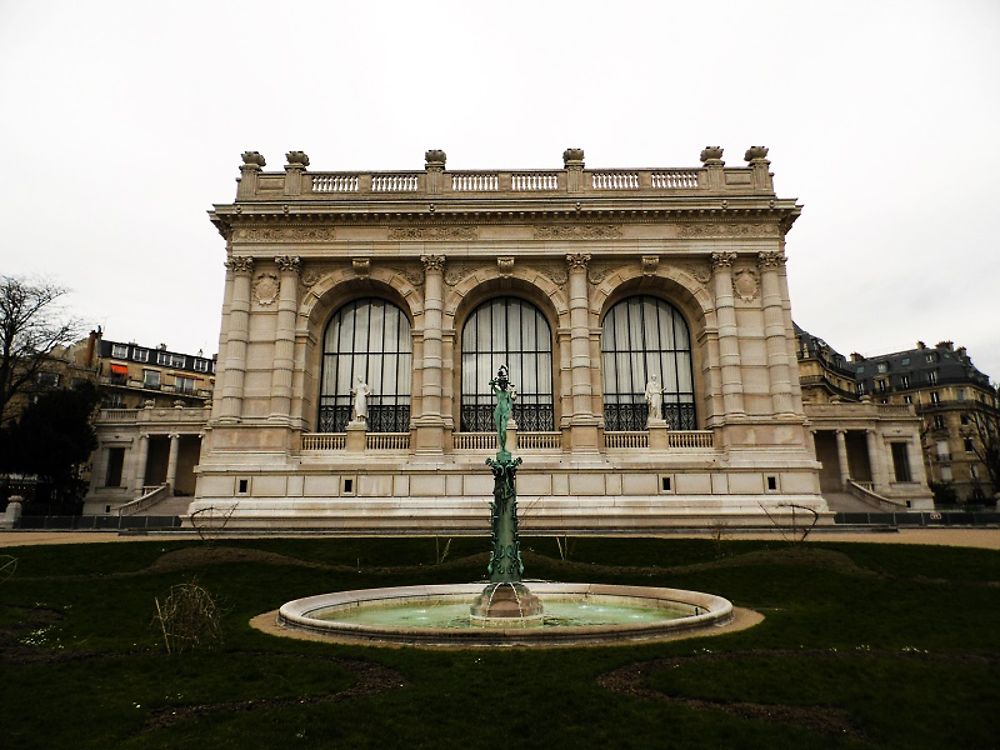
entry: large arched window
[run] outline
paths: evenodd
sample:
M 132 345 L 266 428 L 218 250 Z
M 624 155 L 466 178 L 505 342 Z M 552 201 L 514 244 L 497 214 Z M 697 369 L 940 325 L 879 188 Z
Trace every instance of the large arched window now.
M 368 400 L 368 430 L 375 432 L 405 432 L 409 430 L 412 362 L 412 340 L 409 320 L 398 307 L 381 299 L 369 298 L 350 302 L 335 313 L 328 324 L 324 335 L 318 430 L 322 432 L 343 432 L 353 415 L 351 392 L 359 375 L 372 390 Z
M 650 296 L 633 296 L 615 304 L 608 312 L 603 322 L 602 337 L 602 365 L 604 380 L 604 414 L 606 431 L 640 430 L 645 428 L 648 412 L 645 396 L 646 386 L 652 375 L 656 375 L 664 389 L 662 413 L 672 429 L 696 430 L 696 421 L 690 335 L 685 321 L 678 311 L 668 303 Z
M 529 303 L 511 296 L 491 300 L 477 307 L 465 323 L 462 331 L 460 431 L 480 432 L 493 431 L 492 413 L 494 405 L 489 383 L 501 365 L 508 366 L 510 379 L 518 391 L 513 407 L 513 417 L 522 431 L 554 431 L 552 375 L 552 339 L 548 323 L 539 310 Z

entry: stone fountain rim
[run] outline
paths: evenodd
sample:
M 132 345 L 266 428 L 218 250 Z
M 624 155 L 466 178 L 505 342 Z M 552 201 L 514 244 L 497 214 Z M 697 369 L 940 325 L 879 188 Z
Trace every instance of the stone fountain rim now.
M 691 630 L 725 625 L 732 621 L 734 614 L 733 603 L 717 595 L 673 588 L 583 583 L 529 582 L 532 592 L 543 597 L 588 596 L 647 600 L 659 604 L 678 604 L 703 608 L 705 613 L 653 623 L 547 628 L 474 628 L 466 630 L 439 628 L 393 628 L 344 623 L 310 617 L 316 611 L 332 607 L 387 602 L 397 603 L 475 595 L 481 592 L 486 583 L 416 585 L 344 591 L 306 597 L 285 603 L 278 611 L 278 623 L 285 627 L 327 635 L 351 641 L 375 643 L 478 645 L 514 645 L 591 643 L 654 638 Z

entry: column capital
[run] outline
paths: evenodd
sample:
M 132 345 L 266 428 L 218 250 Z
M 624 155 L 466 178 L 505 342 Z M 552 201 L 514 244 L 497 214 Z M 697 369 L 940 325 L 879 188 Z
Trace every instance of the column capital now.
M 579 253 L 566 255 L 566 260 L 570 270 L 585 270 L 591 259 L 590 254 Z
M 274 260 L 282 273 L 293 273 L 297 274 L 301 273 L 302 263 L 300 256 L 293 256 L 285 255 L 283 256 L 276 256 Z
M 237 273 L 252 273 L 254 265 L 254 261 L 252 257 L 246 256 L 232 256 L 225 261 L 225 266 L 227 270 Z
M 713 270 L 721 268 L 731 268 L 737 257 L 737 252 L 714 252 L 711 256 L 711 262 Z
M 423 255 L 419 258 L 423 264 L 426 271 L 429 272 L 433 271 L 442 272 L 444 268 L 446 259 L 444 255 Z
M 758 255 L 758 264 L 761 269 L 765 269 L 778 268 L 785 265 L 787 261 L 786 256 L 780 252 L 760 252 Z

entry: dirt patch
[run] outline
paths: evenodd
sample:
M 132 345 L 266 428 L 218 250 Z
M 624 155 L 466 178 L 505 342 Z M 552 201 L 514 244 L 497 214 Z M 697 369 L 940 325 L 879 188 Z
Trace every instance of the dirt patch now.
M 764 655 L 770 652 L 742 652 L 699 657 L 678 657 L 631 664 L 600 676 L 597 681 L 600 686 L 618 693 L 644 699 L 657 701 L 699 710 L 712 710 L 743 718 L 773 721 L 797 726 L 814 731 L 863 740 L 865 735 L 851 720 L 850 715 L 845 710 L 823 706 L 799 706 L 745 702 L 725 702 L 669 695 L 646 686 L 646 678 L 652 673 L 683 664 L 688 665 L 695 661 L 709 659 L 722 659 L 734 661 L 749 654 Z M 799 656 L 804 652 L 794 652 Z
M 631 576 L 672 575 L 718 569 L 762 565 L 781 565 L 818 567 L 847 575 L 861 577 L 884 577 L 883 574 L 858 565 L 846 553 L 801 545 L 789 547 L 758 550 L 705 562 L 676 566 L 617 566 L 554 560 L 543 555 L 549 564 L 568 573 L 572 572 L 577 575 L 627 575 Z M 531 562 L 532 553 L 526 553 L 527 563 Z
M 355 677 L 355 682 L 345 690 L 324 694 L 264 699 L 248 699 L 240 701 L 198 704 L 160 709 L 152 713 L 143 730 L 148 732 L 171 726 L 184 721 L 194 720 L 210 715 L 227 713 L 234 714 L 255 710 L 336 702 L 363 696 L 381 693 L 405 687 L 406 682 L 400 673 L 382 665 L 364 661 L 340 658 L 330 658 L 331 662 L 349 671 Z
M 187 547 L 167 552 L 163 554 L 149 566 L 135 573 L 141 574 L 174 572 L 194 567 L 240 563 L 257 563 L 318 569 L 326 569 L 330 566 L 276 553 L 250 548 L 202 545 Z

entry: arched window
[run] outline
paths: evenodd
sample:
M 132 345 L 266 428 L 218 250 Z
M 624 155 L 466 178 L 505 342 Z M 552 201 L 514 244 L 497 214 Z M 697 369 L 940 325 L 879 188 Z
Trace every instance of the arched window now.
M 652 375 L 656 375 L 664 389 L 662 411 L 663 417 L 673 429 L 696 430 L 696 422 L 690 336 L 687 325 L 680 313 L 670 304 L 650 296 L 633 296 L 615 304 L 608 312 L 603 322 L 601 347 L 604 382 L 604 408 L 605 428 L 609 431 L 645 430 L 648 411 L 645 396 L 646 385 Z
M 324 336 L 318 428 L 319 432 L 343 432 L 353 415 L 351 392 L 359 375 L 372 390 L 368 400 L 368 430 L 375 432 L 405 432 L 409 430 L 411 394 L 412 340 L 409 320 L 398 307 L 381 299 L 369 298 L 350 302 L 335 313 L 327 325 Z
M 489 383 L 501 365 L 508 366 L 510 379 L 518 391 L 513 407 L 513 417 L 522 431 L 554 431 L 552 376 L 552 342 L 550 328 L 544 316 L 530 303 L 511 297 L 494 298 L 479 306 L 466 321 L 462 333 L 460 431 L 480 432 L 493 431 L 492 413 L 494 405 Z

